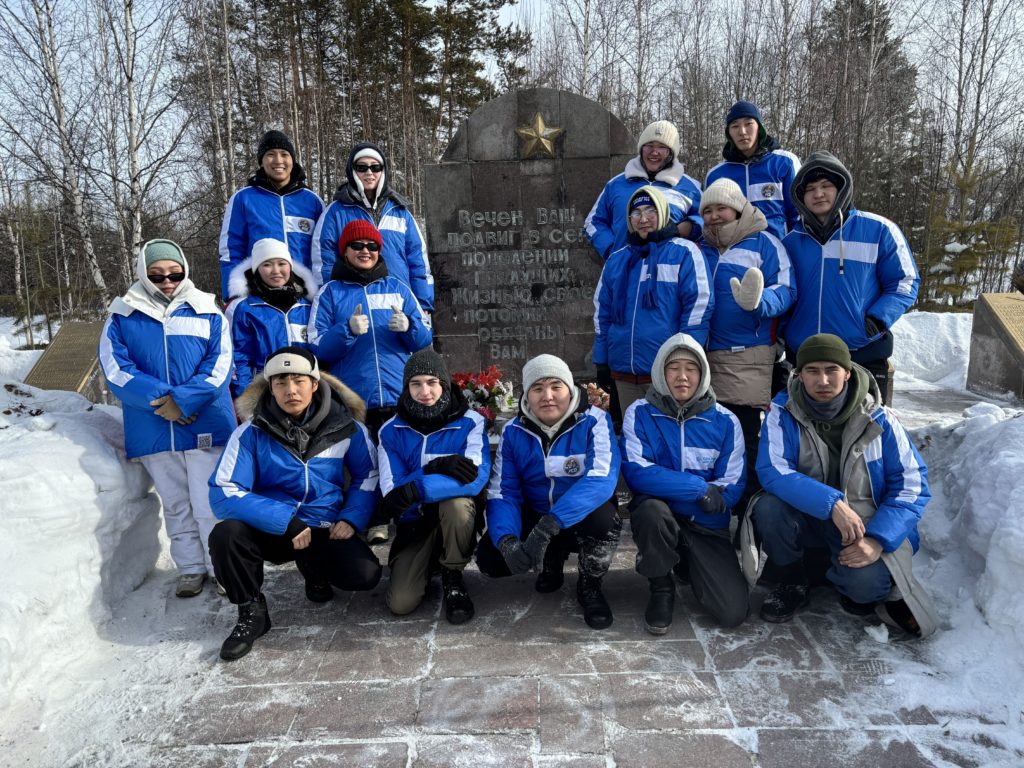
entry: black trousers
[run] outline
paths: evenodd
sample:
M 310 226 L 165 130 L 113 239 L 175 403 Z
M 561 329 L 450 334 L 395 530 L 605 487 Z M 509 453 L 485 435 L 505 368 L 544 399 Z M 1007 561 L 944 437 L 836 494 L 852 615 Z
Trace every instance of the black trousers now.
M 621 522 L 616 505 L 612 499 L 597 508 L 577 524 L 564 529 L 551 540 L 545 558 L 554 557 L 556 553 L 564 560 L 571 551 L 579 553 L 580 570 L 587 575 L 602 578 L 609 568 L 616 549 L 621 528 Z M 490 577 L 503 577 L 512 575 L 503 557 L 488 535 L 484 535 L 477 546 L 476 557 L 478 567 L 481 572 Z M 522 512 L 523 527 L 521 536 L 524 540 L 541 517 L 529 507 L 523 507 Z
M 756 472 L 756 463 L 763 409 L 755 406 L 739 405 L 722 402 L 721 405 L 731 411 L 739 420 L 745 444 L 746 482 L 743 494 L 734 512 L 738 514 L 743 510 L 751 497 L 761 488 Z
M 295 551 L 290 536 L 267 533 L 238 520 L 224 520 L 215 526 L 209 537 L 209 544 L 216 577 L 232 603 L 239 604 L 253 600 L 260 594 L 264 578 L 264 561 L 276 564 L 294 561 L 307 582 L 328 583 L 342 590 L 360 591 L 372 589 L 380 580 L 382 567 L 369 546 L 357 536 L 342 540 L 329 539 L 329 528 L 311 528 L 312 539 L 309 547 Z
M 739 566 L 736 552 L 731 543 L 728 529 L 717 530 L 705 528 L 686 519 L 676 517 L 664 501 L 648 496 L 638 496 L 631 503 L 631 523 L 633 536 L 638 548 L 636 571 L 647 578 L 657 578 L 670 574 L 674 566 L 682 560 L 687 566 L 694 595 L 700 605 L 711 614 L 720 625 L 727 627 L 737 626 L 745 620 L 748 612 L 748 586 Z

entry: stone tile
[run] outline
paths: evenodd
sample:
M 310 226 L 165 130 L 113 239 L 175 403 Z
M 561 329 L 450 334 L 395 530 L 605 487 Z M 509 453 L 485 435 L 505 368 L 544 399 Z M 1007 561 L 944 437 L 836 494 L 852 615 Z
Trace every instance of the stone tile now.
M 408 763 L 408 746 L 402 742 L 375 743 L 297 745 L 277 747 L 259 747 L 251 749 L 244 764 L 244 768 L 290 768 L 295 765 L 304 768 L 324 768 L 338 766 L 373 766 L 377 768 L 404 768 Z
M 540 681 L 540 731 L 541 753 L 592 753 L 601 754 L 605 753 L 604 715 L 602 703 L 602 680 L 596 676 L 558 676 Z
M 917 747 L 936 762 L 943 761 L 951 765 L 963 768 L 981 768 L 985 766 L 1024 766 L 1024 749 L 1018 727 L 1012 735 L 1003 728 L 968 723 L 948 724 L 943 726 L 908 729 Z
M 858 617 L 845 613 L 838 604 L 837 593 L 830 589 L 819 588 L 814 590 L 812 607 L 797 617 L 794 623 L 799 624 L 819 647 L 834 667 L 841 670 L 855 670 L 873 667 L 880 675 L 897 665 L 905 668 L 906 662 L 921 663 L 924 659 L 924 648 L 921 643 L 893 641 L 880 643 L 865 631 L 866 627 L 882 624 L 876 617 Z
M 416 739 L 417 758 L 411 763 L 414 768 L 532 768 L 531 752 L 533 748 L 533 738 L 527 734 L 498 734 L 482 736 L 461 735 L 423 736 Z
M 543 755 L 534 757 L 534 765 L 540 768 L 607 768 L 608 763 L 605 757 L 598 755 L 585 755 L 554 754 L 550 755 Z
M 325 652 L 330 645 L 334 630 L 316 626 L 290 626 L 281 628 L 274 627 L 265 635 L 257 640 L 251 652 L 244 657 L 231 663 L 214 663 L 209 680 L 216 685 L 264 684 L 309 682 L 315 679 L 317 671 Z
M 828 668 L 826 660 L 816 651 L 816 646 L 801 627 L 791 623 L 782 625 L 758 622 L 748 623 L 732 629 L 698 627 L 697 633 L 706 649 L 714 668 L 720 671 L 740 670 L 819 670 Z
M 760 768 L 791 768 L 795 766 L 828 765 L 841 765 L 845 768 L 934 768 L 935 764 L 925 758 L 903 733 L 895 731 L 879 731 L 842 728 L 836 730 L 791 730 L 787 729 L 758 731 Z M 822 763 L 823 756 L 827 756 L 827 762 Z
M 391 624 L 347 625 L 339 629 L 323 655 L 315 679 L 321 681 L 409 680 L 419 679 L 427 673 L 430 651 L 428 646 L 431 633 L 422 631 L 427 628 L 421 625 L 416 635 L 391 637 L 389 631 L 403 626 L 399 621 Z
M 430 676 L 434 678 L 471 677 L 531 676 L 593 673 L 596 669 L 588 657 L 586 647 L 576 643 L 532 643 L 496 642 L 483 647 L 478 643 L 451 644 L 454 638 L 448 638 L 444 644 L 439 644 L 433 654 Z
M 705 671 L 709 669 L 708 657 L 700 643 L 693 640 L 679 640 L 649 636 L 649 639 L 636 641 L 620 641 L 605 643 L 594 642 L 583 645 L 583 650 L 598 673 L 667 673 L 693 671 Z
M 226 766 L 233 766 L 242 765 L 248 747 L 206 746 L 176 748 L 154 751 L 145 757 L 144 762 L 135 762 L 136 765 L 145 765 L 151 768 L 180 768 L 185 765 L 194 768 L 222 768 Z
M 397 681 L 391 682 L 318 684 L 294 686 L 299 699 L 294 723 L 288 733 L 290 739 L 301 741 L 320 739 L 370 739 L 388 736 L 404 736 L 412 729 L 416 714 L 417 683 Z
M 160 741 L 169 745 L 186 744 L 220 744 L 245 743 L 260 740 L 279 738 L 287 733 L 306 698 L 303 686 L 274 685 L 213 688 L 203 691 L 183 707 L 179 715 L 170 726 L 166 739 Z
M 538 721 L 538 681 L 531 678 L 450 678 L 422 682 L 419 708 L 416 718 L 417 726 L 426 733 L 485 733 L 536 728 Z
M 712 674 L 701 672 L 685 672 L 671 675 L 609 675 L 604 678 L 606 716 L 625 728 L 637 730 L 646 729 L 727 728 L 733 725 L 726 709 L 726 702 Z
M 647 768 L 651 766 L 713 766 L 717 768 L 751 768 L 752 756 L 748 751 L 725 736 L 712 733 L 678 734 L 664 733 L 637 733 L 625 731 L 616 738 L 612 745 L 611 752 L 617 768 Z
M 825 727 L 848 728 L 852 725 L 868 726 L 871 720 L 856 702 L 851 701 L 840 674 L 832 672 L 781 672 L 737 671 L 718 673 L 719 683 L 738 725 L 776 728 L 793 727 Z

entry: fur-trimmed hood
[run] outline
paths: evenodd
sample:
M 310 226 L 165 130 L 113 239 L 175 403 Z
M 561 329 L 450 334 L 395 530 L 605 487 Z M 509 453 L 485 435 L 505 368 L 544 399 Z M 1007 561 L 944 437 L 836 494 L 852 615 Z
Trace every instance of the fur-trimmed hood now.
M 251 257 L 233 268 L 229 276 L 229 295 L 239 299 L 243 299 L 251 295 L 250 281 L 255 279 L 252 269 L 252 261 Z M 292 274 L 301 279 L 305 288 L 304 296 L 312 302 L 316 295 L 319 282 L 310 269 L 301 264 L 291 262 Z
M 366 406 L 363 399 L 339 379 L 328 373 L 321 371 L 320 384 L 328 384 L 337 398 L 346 406 L 356 420 L 361 423 L 365 423 L 366 413 Z M 269 388 L 269 383 L 260 373 L 235 401 L 235 407 L 238 418 L 242 421 L 251 419 L 258 403 L 263 395 Z

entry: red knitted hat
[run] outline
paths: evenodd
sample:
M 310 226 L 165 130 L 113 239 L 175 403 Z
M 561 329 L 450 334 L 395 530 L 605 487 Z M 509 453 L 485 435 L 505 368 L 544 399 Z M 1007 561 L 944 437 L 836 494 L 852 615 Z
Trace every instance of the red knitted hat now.
M 375 242 L 382 247 L 382 237 L 378 230 L 368 221 L 364 219 L 357 219 L 348 223 L 344 228 L 338 241 L 338 251 L 339 255 L 344 255 L 346 249 L 349 244 L 354 241 L 371 241 Z

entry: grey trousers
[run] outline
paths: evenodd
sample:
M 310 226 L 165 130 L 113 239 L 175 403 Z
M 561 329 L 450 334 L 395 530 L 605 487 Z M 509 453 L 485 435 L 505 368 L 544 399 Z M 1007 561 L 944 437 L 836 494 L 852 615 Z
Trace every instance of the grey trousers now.
M 730 627 L 740 625 L 747 617 L 749 590 L 727 530 L 712 530 L 675 516 L 663 500 L 640 495 L 631 502 L 631 522 L 633 537 L 638 548 L 636 571 L 647 578 L 658 578 L 669 574 L 679 561 L 686 562 L 694 595 L 700 605 L 711 614 L 720 625 Z
M 442 501 L 437 504 L 437 518 L 409 523 L 399 523 L 389 557 L 390 579 L 385 601 L 393 614 L 400 615 L 410 613 L 420 605 L 426 592 L 433 563 L 437 560 L 442 567 L 454 570 L 463 570 L 472 557 L 476 543 L 476 508 L 472 498 L 460 497 Z

